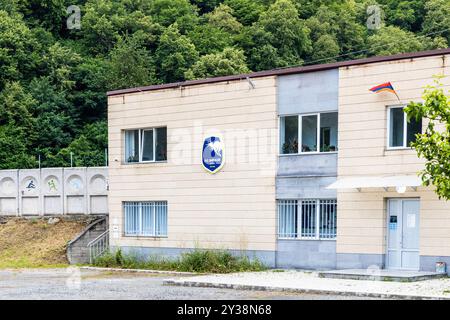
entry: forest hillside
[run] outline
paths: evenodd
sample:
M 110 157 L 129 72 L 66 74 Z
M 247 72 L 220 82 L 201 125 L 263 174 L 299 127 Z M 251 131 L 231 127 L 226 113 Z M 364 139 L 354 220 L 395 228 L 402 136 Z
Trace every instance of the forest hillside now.
M 384 55 L 448 47 L 450 42 L 450 0 L 202 0 L 0 0 L 0 168 L 36 168 L 40 158 L 42 167 L 69 166 L 72 153 L 74 166 L 91 166 L 104 165 L 107 144 L 106 109 L 106 91 L 115 89 L 234 74 L 285 67 L 353 59 L 376 55 Z

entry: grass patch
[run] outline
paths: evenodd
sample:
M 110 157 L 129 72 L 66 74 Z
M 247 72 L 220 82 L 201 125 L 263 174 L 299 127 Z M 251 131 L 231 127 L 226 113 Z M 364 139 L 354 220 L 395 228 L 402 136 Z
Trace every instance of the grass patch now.
M 66 221 L 62 219 L 58 223 L 49 225 L 47 219 L 37 218 L 30 219 L 18 218 L 11 218 L 6 221 L 6 223 L 0 224 L 0 268 L 56 268 L 67 267 L 68 263 L 66 256 L 66 249 L 67 243 L 86 227 L 86 223 L 78 221 Z
M 228 252 L 223 250 L 204 250 L 197 249 L 183 254 L 177 259 L 167 259 L 155 256 L 152 256 L 147 259 L 143 260 L 132 254 L 124 255 L 120 249 L 113 253 L 108 253 L 95 260 L 94 266 L 101 267 L 108 267 L 128 269 L 143 269 L 152 270 L 175 271 L 203 273 L 225 273 L 249 271 L 259 271 L 266 270 L 266 267 L 256 259 L 252 260 L 245 256 L 235 256 Z

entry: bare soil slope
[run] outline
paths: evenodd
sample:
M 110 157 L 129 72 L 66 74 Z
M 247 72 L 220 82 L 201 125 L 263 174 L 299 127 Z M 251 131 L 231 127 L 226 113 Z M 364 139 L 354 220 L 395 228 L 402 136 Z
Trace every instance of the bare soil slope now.
M 54 267 L 67 265 L 68 263 L 66 256 L 66 245 L 71 240 L 87 226 L 88 220 L 79 221 L 60 219 L 57 223 L 51 224 L 48 219 L 38 218 L 29 219 L 17 218 L 11 218 L 0 223 L 0 268 L 22 268 L 45 267 Z

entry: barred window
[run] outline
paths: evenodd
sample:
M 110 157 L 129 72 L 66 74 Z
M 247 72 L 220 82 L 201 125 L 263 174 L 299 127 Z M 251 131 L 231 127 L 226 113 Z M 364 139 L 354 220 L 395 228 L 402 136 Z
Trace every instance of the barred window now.
M 124 202 L 124 218 L 125 236 L 167 236 L 167 201 L 158 201 L 156 202 Z
M 323 239 L 335 239 L 337 228 L 337 201 L 334 199 L 329 200 L 311 199 L 305 200 L 278 200 L 278 234 L 279 238 Z

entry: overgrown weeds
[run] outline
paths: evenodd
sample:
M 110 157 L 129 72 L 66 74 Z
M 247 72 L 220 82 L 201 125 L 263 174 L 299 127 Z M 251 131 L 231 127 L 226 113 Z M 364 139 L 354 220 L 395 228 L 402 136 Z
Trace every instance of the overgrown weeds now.
M 225 273 L 249 271 L 261 271 L 267 268 L 257 259 L 250 259 L 246 256 L 239 256 L 233 255 L 229 252 L 224 250 L 206 250 L 196 249 L 192 251 L 184 253 L 178 258 L 171 259 L 155 256 L 151 256 L 146 259 L 142 259 L 135 254 L 125 254 L 119 249 L 114 252 L 110 252 L 96 259 L 94 265 L 98 267 L 109 267 L 129 269 L 142 269 L 170 271 L 176 271 L 202 273 Z

